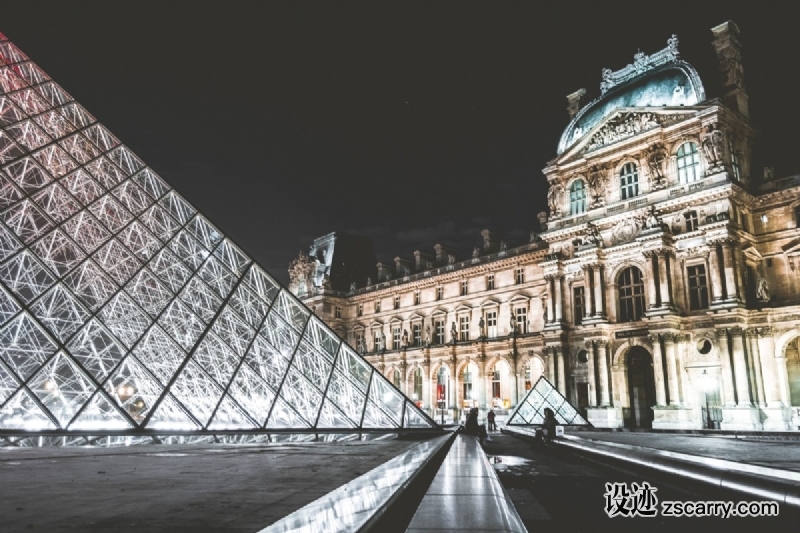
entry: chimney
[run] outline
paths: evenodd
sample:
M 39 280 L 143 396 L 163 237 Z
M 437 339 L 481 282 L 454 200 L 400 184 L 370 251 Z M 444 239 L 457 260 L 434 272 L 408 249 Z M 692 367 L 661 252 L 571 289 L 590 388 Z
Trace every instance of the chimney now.
M 395 273 L 396 277 L 402 277 L 407 276 L 412 274 L 414 270 L 414 263 L 409 260 L 403 259 L 398 256 L 394 258 L 395 264 Z
M 392 278 L 392 268 L 388 265 L 381 262 L 376 264 L 378 276 L 377 277 L 378 282 L 387 281 Z
M 499 234 L 492 232 L 485 228 L 481 233 L 484 241 L 484 251 L 487 253 L 491 253 L 499 249 L 502 238 Z
M 582 88 L 568 95 L 567 96 L 567 103 L 568 101 L 567 110 L 571 119 L 574 118 L 581 108 L 583 104 L 583 101 L 586 95 L 586 89 Z
M 711 29 L 714 36 L 712 43 L 716 51 L 719 64 L 719 69 L 723 83 L 723 100 L 729 107 L 749 118 L 748 98 L 743 83 L 743 69 L 741 57 L 742 46 L 739 37 L 740 30 L 733 21 L 728 21 Z
M 420 252 L 419 250 L 414 252 L 415 260 L 415 266 L 417 272 L 421 272 L 429 269 L 433 266 L 434 262 L 434 256 Z
M 449 264 L 455 261 L 456 255 L 456 251 L 454 248 L 446 247 L 440 244 L 436 244 L 434 247 L 436 254 L 436 265 L 442 265 Z M 449 260 L 452 258 L 452 261 Z

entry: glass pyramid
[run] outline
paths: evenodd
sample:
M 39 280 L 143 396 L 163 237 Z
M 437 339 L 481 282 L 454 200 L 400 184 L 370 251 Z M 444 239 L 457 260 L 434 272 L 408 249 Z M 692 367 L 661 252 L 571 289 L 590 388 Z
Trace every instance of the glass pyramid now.
M 426 428 L 437 425 L 207 220 L 0 33 L 0 430 L 177 430 Z
M 588 425 L 588 423 L 572 405 L 543 375 L 535 384 L 509 417 L 505 425 L 533 425 L 542 424 L 544 420 L 544 409 L 548 407 L 553 410 L 556 419 L 560 425 Z

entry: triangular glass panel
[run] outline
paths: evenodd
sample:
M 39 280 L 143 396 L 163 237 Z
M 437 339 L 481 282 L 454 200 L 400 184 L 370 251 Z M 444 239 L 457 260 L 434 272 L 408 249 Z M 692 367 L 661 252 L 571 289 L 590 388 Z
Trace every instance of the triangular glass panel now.
M 210 424 L 208 425 L 208 429 L 253 429 L 257 427 L 255 423 L 226 395 L 225 395 L 219 405 Z
M 70 421 L 92 395 L 96 387 L 63 352 L 59 352 L 27 383 L 30 389 L 57 420 L 62 428 L 66 427 Z
M 22 429 L 32 431 L 58 429 L 53 422 L 45 413 L 40 406 L 32 397 L 26 389 L 20 389 L 17 393 L 0 408 L 0 429 Z
M 507 425 L 535 425 L 542 424 L 544 420 L 544 409 L 549 408 L 553 411 L 557 421 L 561 425 L 588 425 L 588 423 L 571 404 L 545 377 L 541 376 L 508 418 Z
M 25 56 L 0 35 L 0 343 L 0 393 L 3 419 L 20 428 L 119 429 L 133 424 L 142 429 L 258 428 L 356 428 L 360 426 L 388 428 L 436 426 L 368 363 L 220 231 Z M 569 417 L 572 413 L 561 404 L 558 414 Z
M 347 417 L 328 400 L 326 400 L 319 414 L 319 419 L 316 424 L 318 428 L 355 428 L 356 424 Z
M 15 378 L 5 367 L 1 362 L 0 365 L 0 406 L 19 388 L 19 384 Z
M 230 385 L 228 392 L 246 411 L 260 426 L 264 425 L 275 397 L 274 391 L 247 365 L 242 365 Z
M 131 426 L 130 422 L 119 412 L 100 389 L 82 411 L 70 425 L 68 429 L 81 430 L 116 430 L 129 429 Z

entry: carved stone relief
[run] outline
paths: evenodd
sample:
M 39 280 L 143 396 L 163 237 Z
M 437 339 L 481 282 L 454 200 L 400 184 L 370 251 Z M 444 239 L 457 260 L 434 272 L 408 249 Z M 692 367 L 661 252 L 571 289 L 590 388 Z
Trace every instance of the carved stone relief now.
M 590 139 L 586 148 L 587 152 L 612 144 L 640 133 L 671 124 L 686 117 L 682 114 L 675 114 L 665 115 L 653 113 L 625 113 L 613 118 L 596 132 Z

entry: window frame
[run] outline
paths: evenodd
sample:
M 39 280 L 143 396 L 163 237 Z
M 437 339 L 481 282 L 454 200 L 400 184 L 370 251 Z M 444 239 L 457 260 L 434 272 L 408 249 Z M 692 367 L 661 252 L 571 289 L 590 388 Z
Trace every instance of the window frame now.
M 525 274 L 524 267 L 516 267 L 515 272 L 515 283 L 516 285 L 520 285 L 525 283 Z
M 517 333 L 522 334 L 528 334 L 527 306 L 515 306 L 514 309 L 514 314 L 516 325 Z
M 466 296 L 469 294 L 468 289 L 468 280 L 461 280 L 460 283 L 460 295 L 462 296 Z
M 392 350 L 399 350 L 401 346 L 400 344 L 401 338 L 401 326 L 392 326 Z
M 683 184 L 687 183 L 691 183 L 702 179 L 700 155 L 697 143 L 690 141 L 686 141 L 680 145 L 676 151 L 676 168 L 678 175 L 678 181 Z M 692 150 L 687 153 L 685 149 L 688 145 Z
M 645 282 L 644 277 L 641 271 L 637 266 L 629 265 L 621 270 L 617 275 L 617 300 L 619 313 L 616 321 L 622 323 L 639 321 L 644 317 L 645 309 L 645 301 L 644 297 L 645 289 Z M 630 281 L 623 286 L 623 277 L 630 272 Z M 629 290 L 630 294 L 623 294 L 623 290 Z M 638 281 L 634 278 L 638 277 Z
M 446 321 L 445 317 L 440 319 L 434 319 L 434 338 L 435 344 L 440 345 L 444 345 L 446 340 Z
M 486 280 L 486 291 L 490 291 L 495 289 L 495 278 L 494 274 L 488 274 Z
M 335 306 L 334 309 L 334 318 L 339 319 L 343 318 L 342 317 L 342 310 L 341 306 Z
M 485 311 L 486 321 L 486 330 L 488 338 L 494 338 L 498 336 L 498 313 L 497 309 L 493 309 Z
M 578 215 L 586 213 L 586 188 L 583 179 L 576 179 L 570 184 L 568 192 L 569 192 L 569 197 L 570 215 Z
M 619 172 L 620 194 L 620 200 L 629 200 L 639 196 L 640 192 L 639 187 L 639 181 L 638 166 L 635 162 L 629 161 L 622 165 Z
M 700 262 L 692 263 L 686 265 L 686 279 L 687 301 L 690 311 L 698 311 L 710 309 L 710 293 L 708 271 L 705 262 Z M 702 273 L 691 272 L 696 269 L 702 269 Z M 698 279 L 702 279 L 702 284 L 695 284 Z
M 585 304 L 586 298 L 585 288 L 584 285 L 573 286 L 573 321 L 574 325 L 582 325 L 586 308 Z
M 443 300 L 443 286 L 437 286 L 436 289 L 436 301 L 440 301 Z
M 693 210 L 689 210 L 683 213 L 685 229 L 687 233 L 693 231 L 697 230 L 699 227 L 699 219 L 697 211 Z
M 459 342 L 466 342 L 470 340 L 470 318 L 469 314 L 463 314 L 458 317 L 458 324 Z
M 422 340 L 422 325 L 419 321 L 412 324 L 412 342 L 414 347 L 420 347 L 423 345 Z

